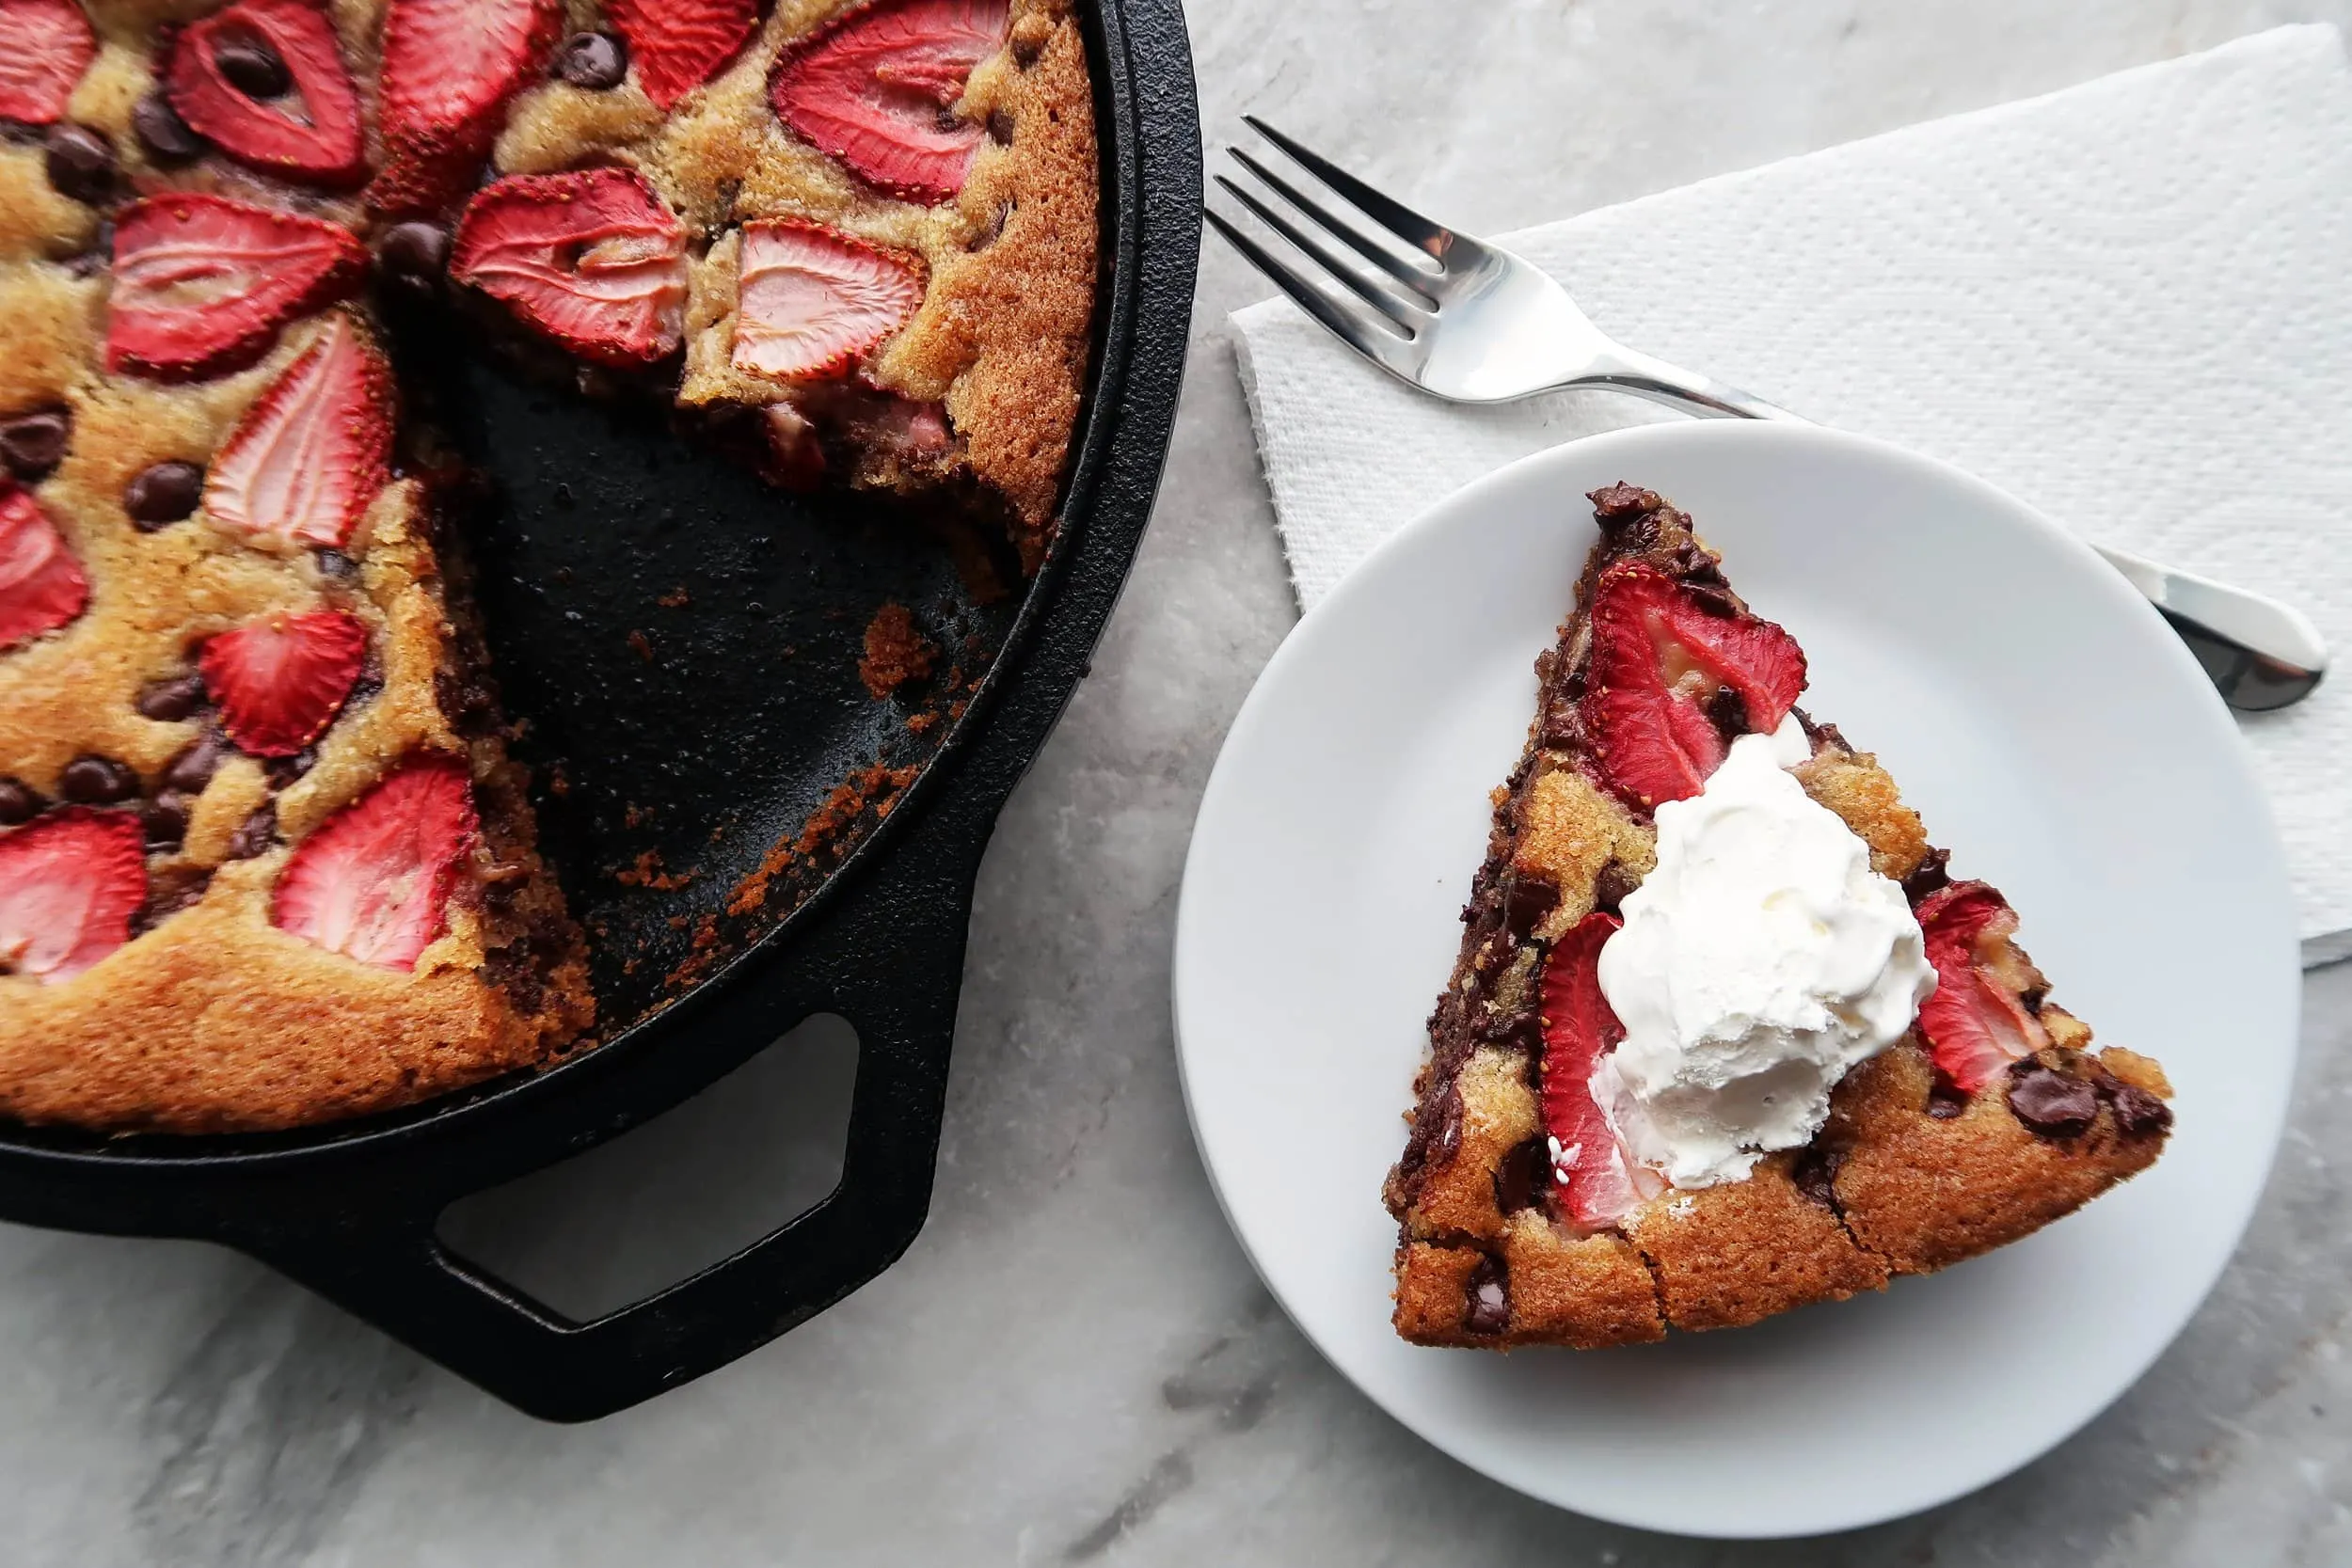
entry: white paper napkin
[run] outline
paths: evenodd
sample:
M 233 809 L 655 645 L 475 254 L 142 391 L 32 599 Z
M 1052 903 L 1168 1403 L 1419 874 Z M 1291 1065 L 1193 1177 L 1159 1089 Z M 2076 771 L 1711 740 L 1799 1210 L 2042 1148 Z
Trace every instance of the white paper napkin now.
M 1938 454 L 2026 498 L 2085 535 L 2292 599 L 2352 658 L 2352 81 L 2333 28 L 2296 25 L 2036 99 L 1910 128 L 1503 236 L 1509 246 L 1558 277 L 1602 329 L 1635 347 L 1727 380 L 1820 420 Z M 1463 483 L 1518 457 L 1595 431 L 1672 416 L 1609 393 L 1572 393 L 1478 411 L 1422 398 L 1361 362 L 1283 299 L 1237 311 L 1242 370 L 1295 590 L 1309 608 L 1383 536 Z M 2296 707 L 2244 721 L 2284 836 L 2310 963 L 2352 952 L 2352 667 Z

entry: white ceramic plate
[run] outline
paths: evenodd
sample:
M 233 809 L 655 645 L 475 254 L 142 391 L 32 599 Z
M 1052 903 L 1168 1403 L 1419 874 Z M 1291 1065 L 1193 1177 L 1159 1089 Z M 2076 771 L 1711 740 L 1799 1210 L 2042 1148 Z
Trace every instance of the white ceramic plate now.
M 1647 425 L 1539 453 L 1465 489 L 1389 540 L 1294 630 L 1234 721 L 1200 810 L 1178 916 L 1173 994 L 1184 1084 L 1199 1148 L 1232 1224 L 1270 1289 L 1331 1361 L 1394 1417 L 1468 1465 L 1551 1503 L 1639 1527 L 1714 1536 L 1778 1536 L 1851 1528 L 1936 1505 L 2021 1466 L 2089 1421 L 2149 1367 L 2205 1296 L 2239 1239 L 2277 1147 L 2293 1069 L 2300 981 L 2288 884 L 2268 815 L 2233 721 L 2160 618 L 2090 551 L 2016 499 L 1928 458 L 1822 429 L 1721 422 Z M 1433 1001 L 1448 974 L 1488 822 L 1487 791 L 1510 770 L 1534 707 L 1533 659 L 1550 642 L 1595 531 L 1582 493 L 1621 479 L 1661 491 L 1690 512 L 1757 612 L 1787 625 L 1810 655 L 1807 708 L 1881 755 L 1963 875 L 1995 881 L 2022 913 L 2024 939 L 2063 1002 L 2100 1035 L 2160 1057 L 2176 1086 L 2177 1133 L 2153 1171 L 2024 1243 L 1937 1275 L 1743 1329 L 1603 1353 L 1434 1351 L 1403 1344 L 1389 1324 L 1393 1224 L 1380 1204 Z

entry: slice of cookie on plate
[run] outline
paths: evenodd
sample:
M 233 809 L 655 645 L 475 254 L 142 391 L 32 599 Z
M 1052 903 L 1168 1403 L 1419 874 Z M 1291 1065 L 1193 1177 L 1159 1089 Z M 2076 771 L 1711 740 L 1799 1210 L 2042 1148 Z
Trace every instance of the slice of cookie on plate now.
M 1749 610 L 1683 515 L 1656 494 L 1621 483 L 1593 495 L 1599 532 L 1556 645 L 1538 659 L 1539 705 L 1518 764 L 1500 790 L 1454 970 L 1433 1015 L 1406 1147 L 1384 1193 L 1398 1224 L 1394 1325 L 1408 1341 L 1444 1346 L 1613 1345 L 1740 1324 L 1942 1267 L 2026 1236 L 2154 1162 L 2170 1130 L 2169 1086 L 2155 1062 L 2117 1047 L 2093 1052 L 2090 1027 L 2049 1000 L 2049 983 L 2016 943 L 2017 914 L 1990 884 L 1957 879 L 1878 760 L 1799 708 L 1806 662 L 1792 636 Z

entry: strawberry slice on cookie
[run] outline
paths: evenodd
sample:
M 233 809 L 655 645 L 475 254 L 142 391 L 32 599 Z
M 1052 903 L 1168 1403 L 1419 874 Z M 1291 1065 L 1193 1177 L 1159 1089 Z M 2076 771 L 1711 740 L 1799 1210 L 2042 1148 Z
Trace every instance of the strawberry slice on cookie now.
M 739 302 L 731 358 L 737 368 L 776 378 L 800 379 L 845 373 L 866 353 L 897 332 L 921 304 L 924 289 L 918 262 L 821 226 L 782 218 L 744 226 L 739 266 Z
M 561 29 L 564 8 L 552 0 L 392 0 L 385 21 L 380 85 L 385 166 L 369 192 L 370 205 L 393 216 L 427 214 L 445 208 L 469 189 L 498 132 L 507 102 L 537 74 L 548 59 Z
M 925 205 L 948 200 L 961 191 L 981 142 L 984 129 L 957 112 L 972 70 L 1005 46 L 1009 24 L 1008 0 L 882 0 L 849 13 L 781 56 L 771 79 L 771 100 L 779 118 L 798 135 L 879 189 Z
M 336 313 L 312 342 L 247 410 L 211 466 L 204 490 L 204 506 L 214 526 L 251 544 L 284 548 L 310 546 L 341 547 L 387 480 L 392 423 L 391 378 L 384 359 L 348 317 Z
M 1599 986 L 1598 963 L 1601 947 L 1623 924 L 1616 916 L 1596 911 L 1572 928 L 1554 946 L 1545 963 L 1540 989 L 1542 1026 L 1541 1108 L 1559 1207 L 1578 1227 L 1590 1231 L 1613 1224 L 1633 1207 L 1639 1196 L 1631 1169 L 1606 1115 L 1589 1087 L 1594 1069 L 1624 1037 L 1625 1030 Z
M 187 126 L 215 142 L 231 157 L 250 167 L 328 184 L 352 184 L 366 174 L 358 95 L 327 15 L 307 0 L 240 0 L 184 28 L 175 40 L 165 84 L 168 101 Z
M 130 939 L 130 920 L 147 897 L 143 831 L 135 814 L 69 807 L 0 836 L 0 974 L 30 975 L 44 983 L 58 983 L 87 970 Z
M 1973 1094 L 2015 1062 L 2051 1044 L 2048 1032 L 2024 1001 L 2025 992 L 2042 985 L 2041 977 L 2011 941 L 2020 925 L 2016 914 L 1998 891 L 1982 881 L 1963 881 L 1934 891 L 1919 901 L 1915 912 L 1922 929 L 1927 958 L 1937 974 L 1937 989 L 1920 1006 L 1916 1028 L 1929 1047 L 1938 1071 L 1958 1090 Z
M 64 116 L 71 95 L 96 55 L 96 39 L 87 16 L 71 0 L 0 0 L 0 119 L 30 125 L 53 124 Z
M 447 902 L 460 864 L 478 836 L 479 824 L 466 770 L 454 760 L 437 757 L 408 763 L 321 826 L 296 847 L 273 895 L 273 924 L 315 945 L 373 966 L 406 972 L 445 928 Z
M 609 0 L 604 16 L 625 40 L 639 86 L 656 106 L 666 112 L 689 92 L 713 77 L 739 54 L 758 24 L 755 0 Z
M 205 193 L 177 192 L 135 200 L 117 215 L 113 247 L 114 285 L 108 303 L 107 367 L 167 380 L 197 379 L 244 368 L 265 355 L 287 321 L 349 293 L 364 274 L 367 254 L 355 238 L 335 225 Z
M 348 698 L 365 657 L 366 631 L 357 618 L 340 610 L 267 616 L 206 641 L 198 666 L 206 690 L 218 706 L 221 728 L 243 751 L 257 756 L 293 756 L 323 734 Z
M 87 606 L 89 594 L 87 577 L 51 519 L 31 494 L 10 487 L 0 493 L 0 652 L 31 641 L 75 620 Z
M 1803 649 L 1783 628 L 1644 562 L 1621 562 L 1604 571 L 1594 590 L 1590 613 L 1592 642 L 1591 682 L 1584 704 L 1594 752 L 1610 784 L 1630 803 L 1645 807 L 1696 796 L 1728 750 L 1724 733 L 1770 733 L 1784 721 L 1806 681 Z
M 630 170 L 605 166 L 559 174 L 505 178 L 485 188 L 468 204 L 453 239 L 450 277 L 505 303 L 517 317 L 580 357 L 624 368 L 652 364 L 676 352 L 681 342 L 686 294 L 686 228 L 642 177 Z

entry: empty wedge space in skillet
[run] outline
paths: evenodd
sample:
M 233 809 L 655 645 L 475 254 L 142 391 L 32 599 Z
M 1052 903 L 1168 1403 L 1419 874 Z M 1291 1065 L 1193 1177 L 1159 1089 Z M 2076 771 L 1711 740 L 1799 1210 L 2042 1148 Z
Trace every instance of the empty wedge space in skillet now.
M 387 1110 L 549 1062 L 605 1035 L 682 994 L 789 912 L 886 816 L 977 691 L 1048 550 L 1089 356 L 1097 266 L 1097 152 L 1086 43 L 1068 0 L 860 0 L 687 28 L 643 6 L 588 6 L 567 38 L 548 6 L 501 0 L 458 25 L 427 0 L 227 0 L 152 27 L 32 0 L 0 0 L 56 65 L 0 106 L 48 144 L 0 150 L 11 221 L 0 240 L 0 1116 L 112 1131 L 262 1131 Z M 691 679 L 684 641 L 754 621 L 769 662 L 826 657 L 856 690 L 860 628 L 890 610 L 922 655 L 807 740 L 830 775 L 780 815 L 684 776 L 706 737 L 613 736 L 614 688 Z M 522 515 L 560 503 L 568 531 L 674 529 L 680 507 L 715 507 L 655 421 L 741 459 L 717 578 L 641 583 L 657 548 L 628 560 L 626 623 L 593 626 L 637 672 L 581 657 L 607 731 L 580 723 L 538 671 L 503 683 L 509 614 L 592 626 Z M 705 908 L 613 912 L 597 884 L 675 892 L 705 856 L 738 866 Z M 895 588 L 822 606 L 775 602 L 858 575 L 828 564 L 865 537 Z M 548 496 L 517 495 L 548 451 L 578 464 Z M 591 950 L 632 919 L 660 934 L 608 963 Z M 600 469 L 619 453 L 663 476 L 643 487 Z M 710 800 L 650 827 L 653 796 Z M 528 452 L 499 450 L 529 419 L 547 435 Z M 634 784 L 599 766 L 599 752 L 644 764 Z
M 1432 1020 L 1406 1147 L 1384 1193 L 1398 1225 L 1393 1323 L 1405 1339 L 1432 1346 L 1613 1345 L 1740 1324 L 1938 1269 L 2020 1239 L 2144 1168 L 2160 1154 L 2171 1123 L 2169 1085 L 2156 1063 L 2117 1047 L 2093 1052 L 2090 1027 L 2049 1000 L 2049 984 L 2013 940 L 2017 916 L 1987 883 L 1955 879 L 1884 768 L 1794 705 L 1804 682 L 1802 649 L 1741 601 L 1686 516 L 1655 493 L 1620 483 L 1592 496 L 1599 530 L 1556 644 L 1537 660 L 1538 708 L 1518 763 L 1497 795 L 1488 851 L 1473 882 L 1459 955 Z M 1909 1030 L 1842 1074 L 1811 1141 L 1750 1156 L 1745 1175 L 1712 1170 L 1679 1189 L 1623 1139 L 1624 1096 L 1597 1079 L 1626 1033 L 1600 984 L 1601 954 L 1658 862 L 1657 810 L 1696 797 L 1740 736 L 1775 734 L 1794 742 L 1782 766 L 1867 848 L 1868 874 L 1901 889 L 1936 982 Z

